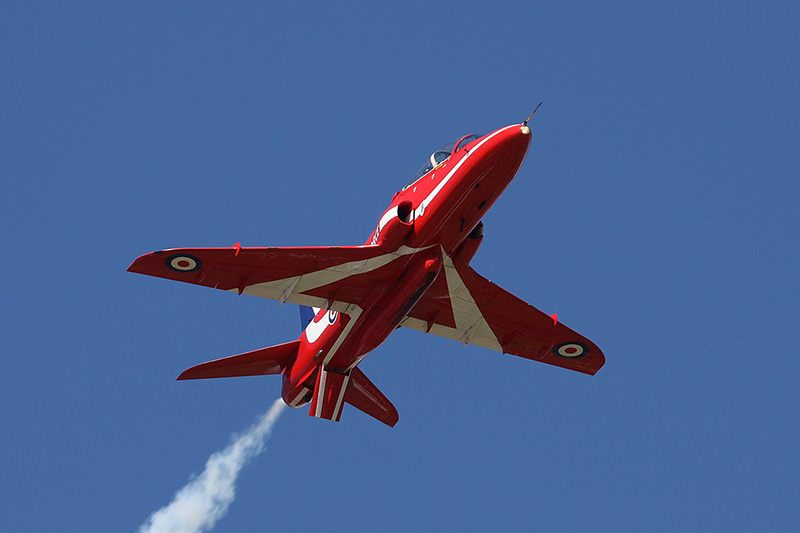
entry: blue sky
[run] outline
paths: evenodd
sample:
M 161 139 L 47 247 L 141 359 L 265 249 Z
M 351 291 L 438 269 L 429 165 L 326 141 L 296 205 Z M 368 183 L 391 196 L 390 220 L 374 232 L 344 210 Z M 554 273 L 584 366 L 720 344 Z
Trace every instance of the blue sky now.
M 800 72 L 797 6 L 790 3 L 619 3 L 613 5 L 457 2 L 431 6 L 394 3 L 305 4 L 295 7 L 199 3 L 4 5 L 0 10 L 0 153 L 3 291 L 0 390 L 0 521 L 8 531 L 134 531 L 238 432 L 250 425 L 280 394 L 278 376 L 176 383 L 178 373 L 199 362 L 295 339 L 299 328 L 297 307 L 126 273 L 136 256 L 167 247 L 362 244 L 391 198 L 433 149 L 466 133 L 484 133 L 524 119 L 540 100 L 529 154 L 515 181 L 484 219 L 487 235 L 472 264 L 479 272 L 595 341 L 606 352 L 607 364 L 594 378 L 401 329 L 360 365 L 400 411 L 400 423 L 392 430 L 349 407 L 338 424 L 312 419 L 304 409 L 283 412 L 264 453 L 242 473 L 235 502 L 214 531 L 319 530 L 721 530 L 788 529 L 800 520 L 796 498 L 800 484 L 798 364 Z

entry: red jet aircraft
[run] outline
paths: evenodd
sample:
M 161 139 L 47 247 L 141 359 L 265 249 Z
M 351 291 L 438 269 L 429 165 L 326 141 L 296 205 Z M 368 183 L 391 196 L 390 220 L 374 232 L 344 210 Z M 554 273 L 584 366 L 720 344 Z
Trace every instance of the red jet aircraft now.
M 311 416 L 338 421 L 345 401 L 391 427 L 399 420 L 395 407 L 360 370 L 357 364 L 400 326 L 594 375 L 606 361 L 600 349 L 591 341 L 476 273 L 469 265 L 484 236 L 481 219 L 517 173 L 526 153 L 532 136 L 527 121 L 496 130 L 486 136 L 469 135 L 433 153 L 407 186 L 395 193 L 389 209 L 385 211 L 366 243 L 362 246 L 249 248 L 245 247 L 171 249 L 151 253 L 136 259 L 128 271 L 313 307 L 316 312 L 298 340 L 201 364 L 182 372 L 178 380 L 254 375 L 283 374 L 282 399 L 293 408 L 309 403 Z

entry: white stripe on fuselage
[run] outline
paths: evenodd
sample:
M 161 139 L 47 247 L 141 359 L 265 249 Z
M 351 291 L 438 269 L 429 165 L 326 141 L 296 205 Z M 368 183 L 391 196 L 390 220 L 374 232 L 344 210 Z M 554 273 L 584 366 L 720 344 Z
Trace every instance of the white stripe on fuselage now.
M 346 374 L 343 380 L 342 385 L 340 389 L 338 397 L 333 413 L 332 420 L 337 420 L 341 411 L 343 402 L 347 388 L 350 379 L 350 375 Z
M 324 395 L 326 380 L 327 372 L 322 368 L 318 377 L 319 384 L 315 393 L 316 396 L 315 417 L 321 417 L 323 405 Z
M 354 304 L 350 304 L 346 313 L 350 318 L 348 322 L 323 360 L 323 369 L 336 353 L 343 342 L 364 310 L 362 308 Z
M 306 396 L 310 389 L 306 387 L 302 387 L 301 391 L 299 392 L 295 398 L 291 401 L 289 405 L 294 408 L 300 406 L 298 405 L 302 400 L 305 396 Z
M 448 173 L 419 205 L 414 212 L 414 218 L 423 216 L 427 207 L 449 181 L 462 164 L 480 148 L 485 143 L 498 134 L 510 128 L 519 127 L 519 125 L 511 125 L 496 131 L 485 138 L 477 145 L 470 150 Z

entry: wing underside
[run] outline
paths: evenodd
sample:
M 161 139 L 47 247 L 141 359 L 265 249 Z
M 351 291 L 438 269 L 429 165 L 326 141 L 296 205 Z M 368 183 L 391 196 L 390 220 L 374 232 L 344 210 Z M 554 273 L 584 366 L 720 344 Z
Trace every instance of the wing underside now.
M 405 270 L 406 258 L 417 250 L 403 247 L 393 253 L 386 253 L 376 246 L 242 248 L 237 245 L 230 248 L 190 248 L 165 250 L 141 256 L 127 269 L 133 272 L 286 302 L 334 310 L 358 316 L 379 284 L 391 285 Z M 443 272 L 407 316 L 402 325 L 417 330 L 589 374 L 595 374 L 604 364 L 604 355 L 593 342 L 483 277 L 469 267 L 456 268 L 445 254 Z
M 199 285 L 307 306 L 331 309 L 346 313 L 353 310 L 351 306 L 361 306 L 380 281 L 373 273 L 380 269 L 380 278 L 390 282 L 393 270 L 402 269 L 403 261 L 394 261 L 408 253 L 401 250 L 389 255 L 376 246 L 242 248 L 237 245 L 230 248 L 189 248 L 158 251 L 140 257 L 129 267 L 128 271 Z
M 595 374 L 603 365 L 605 361 L 603 353 L 593 342 L 557 321 L 556 316 L 549 316 L 478 274 L 470 267 L 456 268 L 449 258 L 445 258 L 444 276 L 440 277 L 412 310 L 402 325 L 409 328 L 510 354 L 589 374 Z

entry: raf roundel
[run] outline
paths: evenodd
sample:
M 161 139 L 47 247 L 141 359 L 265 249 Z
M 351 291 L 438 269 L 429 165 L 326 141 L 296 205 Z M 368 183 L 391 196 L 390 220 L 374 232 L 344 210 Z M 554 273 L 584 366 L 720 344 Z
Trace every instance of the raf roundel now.
M 553 349 L 553 353 L 558 356 L 561 357 L 573 359 L 581 357 L 588 353 L 588 346 L 582 343 L 576 342 L 568 342 L 560 344 Z
M 338 312 L 334 310 L 330 310 L 328 313 L 328 320 L 330 324 L 334 324 L 338 316 Z
M 180 272 L 194 272 L 200 269 L 202 265 L 199 259 L 190 255 L 179 254 L 168 257 L 164 263 L 169 269 Z

